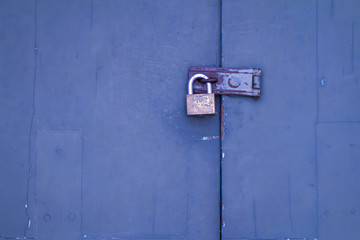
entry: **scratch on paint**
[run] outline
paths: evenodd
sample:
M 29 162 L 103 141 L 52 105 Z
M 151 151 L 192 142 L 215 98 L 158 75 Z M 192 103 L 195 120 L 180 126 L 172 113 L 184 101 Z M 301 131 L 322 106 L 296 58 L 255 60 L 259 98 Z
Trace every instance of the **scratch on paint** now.
M 351 31 L 352 35 L 351 42 L 351 70 L 354 71 L 354 21 L 352 21 Z
M 225 132 L 224 128 L 225 124 L 224 115 L 225 113 L 224 104 L 222 104 L 221 109 L 221 140 L 224 140 Z M 222 98 L 224 102 L 224 100 L 226 98 Z
M 93 9 L 94 5 L 93 0 L 91 0 L 91 29 L 93 26 L 93 17 L 94 19 L 93 15 L 93 11 L 94 13 Z
M 256 239 L 257 237 L 257 225 L 256 210 L 256 202 L 254 197 L 253 199 L 253 214 L 254 228 L 254 232 Z
M 31 240 L 29 239 L 34 240 L 35 240 L 35 237 L 23 237 L 25 236 L 17 237 L 11 237 L 0 235 L 0 239 L 13 240 L 17 239 L 15 240 L 19 240 L 22 239 L 20 240 L 26 239 Z
M 291 195 L 292 191 L 291 178 L 290 173 L 288 173 L 288 205 L 289 217 L 291 229 L 292 232 L 294 232 L 293 220 L 292 213 L 292 200 Z
M 200 139 L 204 141 L 210 140 L 217 139 L 220 137 L 218 136 L 205 136 Z

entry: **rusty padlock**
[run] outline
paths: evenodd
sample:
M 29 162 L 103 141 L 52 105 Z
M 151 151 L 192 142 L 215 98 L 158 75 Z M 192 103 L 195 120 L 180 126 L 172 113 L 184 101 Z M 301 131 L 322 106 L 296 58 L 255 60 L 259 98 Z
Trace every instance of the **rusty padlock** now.
M 201 78 L 205 79 L 209 79 L 206 75 L 202 74 L 196 74 L 190 78 L 188 84 L 188 93 L 186 96 L 187 110 L 187 114 L 188 116 L 199 115 L 210 115 L 215 114 L 215 95 L 212 91 L 212 87 L 210 82 L 207 82 L 207 94 L 193 94 L 193 84 L 195 80 Z

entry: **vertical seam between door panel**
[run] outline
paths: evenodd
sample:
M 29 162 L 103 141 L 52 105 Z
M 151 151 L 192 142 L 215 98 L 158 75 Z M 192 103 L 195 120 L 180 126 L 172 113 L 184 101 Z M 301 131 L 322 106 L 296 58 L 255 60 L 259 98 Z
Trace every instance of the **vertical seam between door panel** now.
M 223 97 L 224 96 L 220 95 L 220 112 L 219 116 L 220 124 L 220 151 L 219 172 L 219 195 L 220 193 L 219 200 L 219 209 L 220 213 L 219 226 L 219 239 L 222 240 L 223 220 L 223 201 L 222 192 L 223 194 L 222 187 L 222 173 L 223 147 L 224 127 L 223 120 L 224 114 Z M 223 32 L 222 19 L 222 15 L 223 7 L 222 0 L 219 0 L 219 32 L 219 67 L 222 67 L 223 57 L 223 38 L 222 34 Z

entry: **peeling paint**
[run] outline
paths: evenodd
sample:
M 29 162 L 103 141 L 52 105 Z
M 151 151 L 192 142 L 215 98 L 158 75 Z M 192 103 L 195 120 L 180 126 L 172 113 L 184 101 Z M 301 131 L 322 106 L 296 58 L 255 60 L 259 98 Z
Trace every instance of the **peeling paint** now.
M 218 136 L 204 136 L 204 138 L 203 136 L 201 140 L 205 141 L 210 140 L 217 139 L 220 137 Z

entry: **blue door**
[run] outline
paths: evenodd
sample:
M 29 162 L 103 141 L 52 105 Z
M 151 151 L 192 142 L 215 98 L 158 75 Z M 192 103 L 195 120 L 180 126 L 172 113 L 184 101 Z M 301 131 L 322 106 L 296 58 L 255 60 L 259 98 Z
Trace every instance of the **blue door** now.
M 222 6 L 222 48 L 223 66 L 257 67 L 262 69 L 262 95 L 259 99 L 226 97 L 222 98 L 224 113 L 222 124 L 224 128 L 222 143 L 222 197 L 223 239 L 310 239 L 331 240 L 340 239 L 347 240 L 360 239 L 360 85 L 359 81 L 360 53 L 360 16 L 358 12 L 360 6 L 358 1 L 338 1 L 334 0 L 300 1 L 240 1 L 224 0 Z
M 70 1 L 42 0 L 24 1 L 0 0 L 0 239 L 35 239 L 39 240 L 62 239 L 120 239 L 144 240 L 203 239 L 231 239 L 352 240 L 360 238 L 360 95 L 359 70 L 360 66 L 359 3 L 354 0 L 161 0 L 157 1 L 125 0 L 75 0 Z M 185 97 L 189 66 L 262 68 L 261 98 L 219 96 L 216 100 L 216 116 L 186 117 Z
M 219 64 L 219 52 L 220 6 L 218 1 L 99 1 L 95 0 L 79 1 L 11 1 L 0 0 L 0 53 L 1 57 L 0 88 L 1 115 L 0 122 L 0 239 L 95 239 L 218 239 L 220 213 L 219 209 L 220 189 L 219 171 L 220 139 L 212 136 L 219 136 L 219 117 L 187 119 L 185 101 L 186 85 L 188 68 L 193 65 L 215 66 Z

